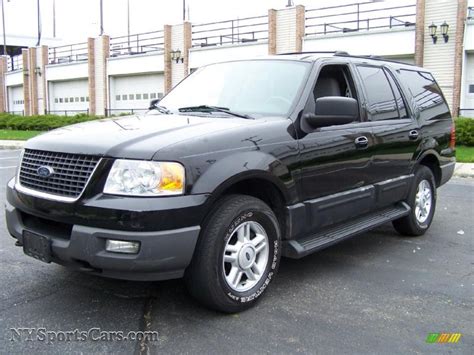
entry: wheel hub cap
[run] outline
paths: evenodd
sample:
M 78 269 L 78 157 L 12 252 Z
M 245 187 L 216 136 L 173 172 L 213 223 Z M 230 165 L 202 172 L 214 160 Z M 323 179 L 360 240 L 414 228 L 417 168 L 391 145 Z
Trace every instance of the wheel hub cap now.
M 256 257 L 256 253 L 254 247 L 251 245 L 244 245 L 241 249 L 239 253 L 239 264 L 240 268 L 244 269 L 248 269 L 252 266 L 254 262 Z

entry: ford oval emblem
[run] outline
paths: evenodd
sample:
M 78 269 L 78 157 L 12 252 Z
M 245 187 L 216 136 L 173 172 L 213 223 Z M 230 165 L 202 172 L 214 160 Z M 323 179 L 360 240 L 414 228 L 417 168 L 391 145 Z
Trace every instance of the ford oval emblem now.
M 37 174 L 38 176 L 43 178 L 47 178 L 53 175 L 55 172 L 53 168 L 49 166 L 40 166 L 37 170 Z

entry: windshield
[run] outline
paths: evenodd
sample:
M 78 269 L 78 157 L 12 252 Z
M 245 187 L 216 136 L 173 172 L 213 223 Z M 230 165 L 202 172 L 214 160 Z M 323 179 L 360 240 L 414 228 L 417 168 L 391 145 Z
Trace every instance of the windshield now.
M 176 87 L 159 103 L 171 111 L 177 111 L 181 108 L 205 105 L 210 106 L 223 107 L 231 111 L 253 116 L 266 115 L 287 115 L 303 83 L 309 68 L 309 63 L 284 60 L 255 60 L 251 61 L 240 61 L 215 64 L 204 67 L 194 73 Z

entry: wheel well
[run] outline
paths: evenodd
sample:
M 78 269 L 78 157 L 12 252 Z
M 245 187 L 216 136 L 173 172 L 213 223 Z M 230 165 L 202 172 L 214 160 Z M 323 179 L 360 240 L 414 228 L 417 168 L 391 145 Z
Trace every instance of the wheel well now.
M 223 191 L 222 195 L 237 194 L 249 195 L 257 198 L 265 202 L 272 210 L 275 214 L 278 220 L 283 239 L 285 238 L 286 230 L 286 226 L 285 201 L 283 195 L 276 185 L 269 181 L 257 178 L 253 178 L 251 179 L 245 179 L 234 184 Z
M 439 188 L 441 181 L 441 171 L 438 160 L 435 156 L 430 154 L 426 156 L 421 160 L 419 164 L 428 167 L 432 172 L 434 176 L 437 188 L 438 186 Z

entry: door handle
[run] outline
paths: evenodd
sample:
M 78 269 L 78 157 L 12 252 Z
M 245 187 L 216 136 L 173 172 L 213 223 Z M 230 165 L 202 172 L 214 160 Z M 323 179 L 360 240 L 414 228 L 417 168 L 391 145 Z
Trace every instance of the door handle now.
M 409 138 L 412 140 L 417 140 L 419 136 L 419 134 L 418 130 L 413 130 L 409 132 Z
M 368 145 L 368 138 L 365 136 L 359 136 L 361 137 L 357 137 L 354 142 L 357 148 L 366 148 Z

